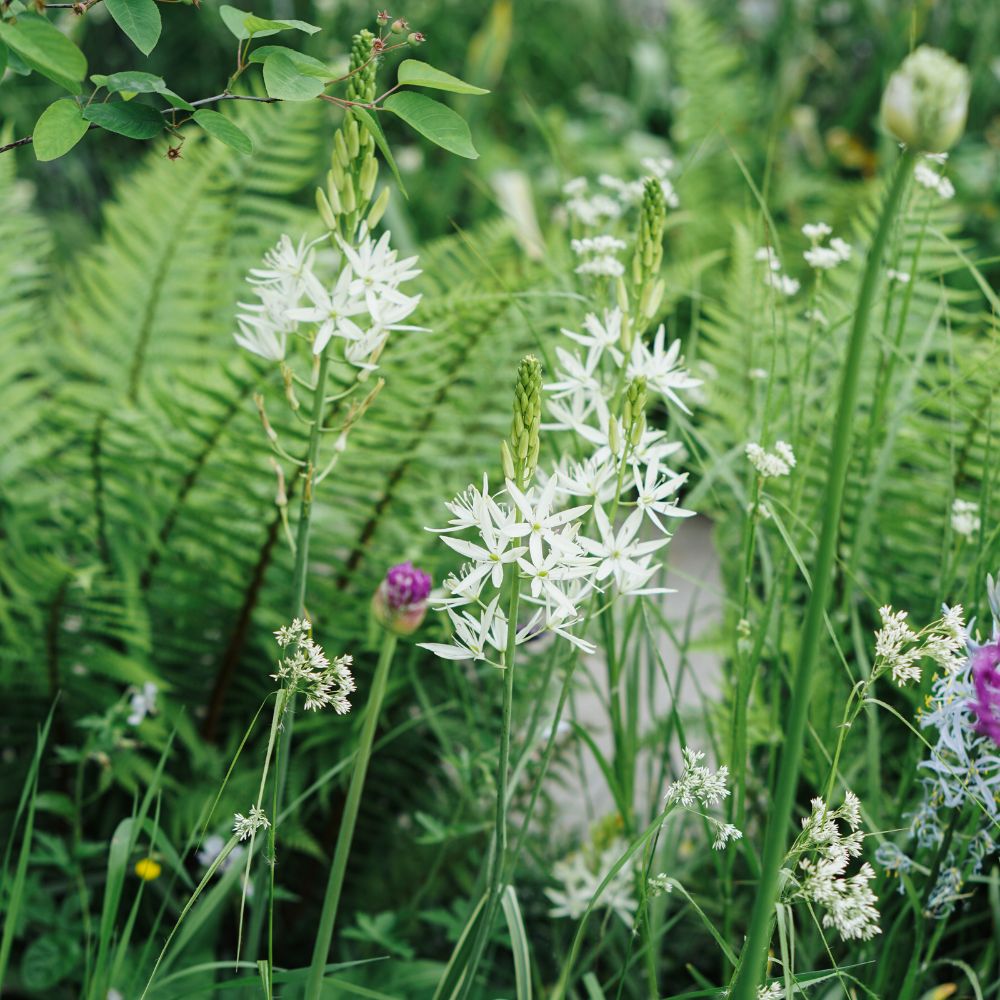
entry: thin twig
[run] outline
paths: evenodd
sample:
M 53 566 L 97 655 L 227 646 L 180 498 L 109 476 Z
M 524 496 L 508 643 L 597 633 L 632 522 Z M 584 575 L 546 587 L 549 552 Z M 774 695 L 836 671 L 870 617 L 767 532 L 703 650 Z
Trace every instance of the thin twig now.
M 278 98 L 224 93 L 190 102 L 192 106 L 196 108 L 211 104 L 229 100 L 240 101 L 248 101 L 260 103 L 280 103 L 282 99 Z M 19 147 L 32 143 L 34 137 L 29 135 L 0 147 L 0 154 L 4 153 Z M 161 113 L 165 115 L 180 110 L 172 107 L 163 109 Z M 100 127 L 96 124 L 90 124 L 88 131 Z

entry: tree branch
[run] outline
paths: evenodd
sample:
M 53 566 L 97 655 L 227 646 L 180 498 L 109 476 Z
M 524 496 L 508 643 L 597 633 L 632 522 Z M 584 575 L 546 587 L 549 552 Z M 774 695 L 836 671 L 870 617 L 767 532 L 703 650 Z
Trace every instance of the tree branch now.
M 247 101 L 259 103 L 280 103 L 282 99 L 278 98 L 231 94 L 225 92 L 220 94 L 198 100 L 190 103 L 196 108 L 224 101 Z M 30 135 L 0 146 L 0 154 L 32 143 L 34 137 Z M 166 115 L 181 110 L 176 108 L 171 108 L 162 109 L 162 114 Z M 101 127 L 95 124 L 90 124 L 88 131 Z

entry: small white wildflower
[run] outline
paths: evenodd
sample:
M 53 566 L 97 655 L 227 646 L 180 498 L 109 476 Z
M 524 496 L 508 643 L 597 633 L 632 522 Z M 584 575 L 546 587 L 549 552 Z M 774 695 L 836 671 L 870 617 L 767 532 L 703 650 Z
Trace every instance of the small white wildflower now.
M 786 297 L 790 297 L 796 294 L 799 290 L 801 286 L 799 281 L 785 274 L 771 270 L 765 273 L 764 280 L 765 284 L 773 288 Z
M 673 881 L 664 873 L 660 873 L 649 878 L 647 882 L 647 895 L 652 898 L 672 892 L 673 888 Z
M 841 261 L 846 261 L 850 259 L 853 252 L 853 248 L 846 241 L 839 237 L 835 237 L 830 240 L 829 245 L 831 249 L 835 253 Z
M 718 850 L 724 850 L 728 843 L 742 839 L 743 834 L 738 828 L 731 824 L 712 819 L 710 821 L 715 831 L 715 836 L 713 842 L 713 849 Z
M 817 223 L 808 223 L 802 226 L 801 232 L 813 243 L 818 245 L 824 239 L 832 234 L 832 229 L 826 222 L 819 222 Z
M 714 772 L 699 763 L 705 756 L 704 752 L 685 747 L 682 751 L 684 766 L 681 774 L 668 788 L 665 799 L 669 803 L 676 802 L 687 809 L 698 803 L 707 808 L 718 804 L 730 794 L 727 784 L 728 778 L 728 767 L 724 765 Z
M 134 691 L 130 700 L 130 712 L 125 722 L 132 726 L 138 726 L 148 715 L 156 712 L 156 703 L 158 691 L 157 685 L 152 682 L 145 682 L 141 690 Z
M 263 810 L 254 804 L 246 817 L 241 813 L 235 813 L 233 831 L 241 840 L 246 840 L 260 829 L 266 829 L 270 827 L 270 822 Z
M 763 478 L 775 478 L 787 476 L 796 465 L 796 461 L 792 447 L 786 442 L 780 440 L 775 442 L 773 453 L 766 451 L 760 444 L 752 442 L 746 445 L 745 452 L 747 458 L 758 474 Z
M 752 368 L 747 372 L 749 379 L 757 381 L 763 381 L 769 378 L 769 373 L 766 369 L 760 368 Z
M 831 247 L 814 246 L 804 252 L 803 256 L 806 261 L 812 268 L 826 270 L 832 269 L 842 262 L 841 256 Z
M 610 277 L 621 277 L 625 272 L 624 264 L 615 257 L 607 255 L 592 258 L 583 262 L 574 269 L 574 273 L 582 275 L 588 275 Z
M 758 987 L 757 996 L 757 1000 L 783 1000 L 785 995 L 783 987 L 777 983 L 772 983 L 766 986 L 762 986 Z
M 291 645 L 295 646 L 294 652 L 279 659 L 277 671 L 272 678 L 282 683 L 289 696 L 300 692 L 305 696 L 304 707 L 309 711 L 331 706 L 340 715 L 350 711 L 349 695 L 357 688 L 350 668 L 354 659 L 349 655 L 342 655 L 330 661 L 322 648 L 309 635 L 311 624 L 303 619 L 295 619 L 291 625 L 279 629 L 275 634 L 278 645 L 284 649 Z
M 926 188 L 934 191 L 944 200 L 950 200 L 955 195 L 955 189 L 950 180 L 936 171 L 925 162 L 919 162 L 914 169 L 914 178 L 917 183 Z
M 545 893 L 553 905 L 549 916 L 579 920 L 583 915 L 604 879 L 628 847 L 623 839 L 616 837 L 602 849 L 590 844 L 554 864 L 552 870 L 552 878 L 561 885 L 557 888 L 546 888 Z M 637 903 L 633 893 L 634 873 L 631 865 L 626 864 L 617 872 L 599 897 L 598 905 L 615 913 L 627 926 L 631 926 Z
M 626 242 L 611 235 L 600 235 L 592 237 L 571 240 L 571 247 L 574 253 L 580 256 L 612 254 L 626 249 Z
M 756 261 L 766 263 L 768 267 L 771 271 L 779 271 L 781 266 L 775 250 L 771 246 L 759 247 L 755 252 L 754 258 Z
M 823 926 L 836 928 L 844 940 L 867 940 L 880 933 L 877 899 L 869 884 L 876 876 L 870 864 L 864 862 L 855 874 L 848 876 L 846 872 L 851 860 L 861 856 L 863 836 L 860 830 L 860 802 L 849 792 L 842 807 L 833 811 L 821 798 L 813 798 L 811 814 L 802 821 L 803 831 L 793 847 L 793 853 L 799 856 L 800 878 L 793 896 L 801 896 L 824 908 Z M 842 834 L 838 824 L 841 819 L 852 829 L 848 835 Z
M 979 507 L 977 503 L 956 498 L 953 502 L 951 513 L 951 525 L 954 532 L 958 535 L 965 538 L 971 538 L 979 532 L 981 527 L 981 520 L 979 516 Z
M 891 282 L 896 282 L 904 285 L 909 283 L 911 279 L 909 272 L 889 268 L 886 272 L 887 279 Z

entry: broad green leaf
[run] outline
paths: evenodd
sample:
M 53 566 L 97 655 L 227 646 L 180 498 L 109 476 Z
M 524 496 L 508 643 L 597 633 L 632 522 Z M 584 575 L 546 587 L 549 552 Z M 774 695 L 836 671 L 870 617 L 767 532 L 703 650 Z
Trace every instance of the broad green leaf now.
M 104 87 L 113 92 L 127 91 L 137 93 L 153 93 L 162 91 L 165 87 L 165 82 L 162 78 L 150 73 L 140 71 L 128 70 L 105 75 L 96 74 L 91 76 L 92 81 L 96 86 Z
M 243 154 L 250 154 L 253 150 L 252 142 L 247 134 L 224 115 L 215 111 L 202 109 L 195 112 L 194 119 L 209 135 Z
M 479 155 L 472 143 L 469 127 L 463 118 L 446 105 L 420 94 L 405 92 L 392 95 L 384 101 L 384 108 L 396 115 L 429 140 L 449 151 L 465 158 L 474 159 Z
M 185 99 L 181 97 L 171 90 L 166 88 L 158 92 L 174 107 L 189 111 L 195 111 L 195 106 Z
M 0 78 L 2 78 L 3 74 L 7 67 L 8 61 L 8 48 L 4 43 L 0 42 Z
M 225 25 L 237 39 L 244 40 L 253 37 L 258 38 L 270 36 L 284 30 L 300 30 L 308 34 L 312 34 L 320 30 L 319 27 L 300 20 L 269 20 L 228 5 L 221 5 L 218 11 Z
M 324 81 L 311 75 L 303 75 L 293 60 L 283 52 L 274 52 L 267 57 L 263 65 L 263 75 L 265 87 L 269 96 L 283 100 L 296 101 L 315 99 L 325 88 Z
M 33 148 L 38 161 L 50 161 L 62 156 L 76 145 L 88 130 L 89 124 L 82 114 L 78 103 L 68 97 L 55 102 L 47 107 L 40 116 L 33 131 Z
M 161 30 L 161 19 L 157 4 L 152 0 L 104 0 L 112 18 L 143 54 L 148 55 L 154 48 L 159 38 Z
M 300 74 L 315 77 L 328 82 L 338 75 L 335 71 L 321 61 L 291 48 L 277 45 L 264 45 L 253 50 L 247 60 L 251 63 L 263 63 L 273 54 L 281 53 L 294 63 Z
M 144 104 L 114 101 L 105 103 L 93 104 L 83 110 L 83 117 L 107 130 L 135 139 L 142 140 L 154 138 L 164 130 L 164 118 L 154 107 Z
M 80 83 L 86 75 L 87 63 L 85 56 L 69 39 L 44 18 L 23 15 L 15 23 L 0 21 L 0 39 L 30 67 L 73 93 L 81 93 Z
M 139 71 L 123 71 L 108 75 L 92 75 L 91 80 L 97 86 L 106 88 L 111 92 L 118 92 L 126 95 L 126 101 L 138 93 L 156 93 L 165 98 L 172 106 L 190 111 L 194 111 L 194 106 L 169 89 L 162 78 L 151 74 Z
M 389 166 L 404 197 L 408 199 L 407 193 L 392 153 L 377 117 L 366 109 L 359 107 L 353 107 L 350 113 L 356 116 L 370 133 Z
M 418 86 L 427 88 L 464 94 L 479 95 L 488 94 L 488 90 L 469 84 L 462 80 L 421 61 L 413 60 L 405 60 L 398 67 L 397 80 L 400 85 Z

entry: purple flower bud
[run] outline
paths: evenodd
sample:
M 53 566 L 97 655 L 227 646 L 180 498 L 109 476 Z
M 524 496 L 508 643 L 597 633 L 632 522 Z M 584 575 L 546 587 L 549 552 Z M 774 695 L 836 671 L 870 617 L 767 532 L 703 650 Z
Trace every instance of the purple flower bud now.
M 373 610 L 377 619 L 383 626 L 401 635 L 409 635 L 416 631 L 424 619 L 427 608 L 427 600 L 431 590 L 432 580 L 430 575 L 414 567 L 410 561 L 391 567 L 375 594 L 373 600 Z
M 972 675 L 976 692 L 976 699 L 969 703 L 969 707 L 976 717 L 976 731 L 987 736 L 1000 747 L 1000 638 L 992 643 L 982 646 L 972 654 Z

